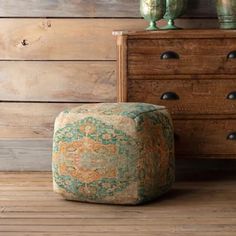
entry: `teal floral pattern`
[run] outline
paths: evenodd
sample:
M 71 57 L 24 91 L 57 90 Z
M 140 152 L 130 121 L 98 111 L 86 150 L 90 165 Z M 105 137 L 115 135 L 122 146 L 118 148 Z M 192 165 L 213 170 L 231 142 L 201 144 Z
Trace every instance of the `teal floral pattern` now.
M 117 104 L 94 104 L 82 105 L 72 109 L 62 112 L 57 118 L 55 124 L 53 147 L 53 172 L 54 190 L 63 195 L 66 199 L 91 202 L 117 204 L 137 204 L 152 200 L 167 191 L 171 186 L 174 180 L 174 158 L 173 129 L 171 120 L 166 108 L 149 104 L 137 103 L 119 103 Z

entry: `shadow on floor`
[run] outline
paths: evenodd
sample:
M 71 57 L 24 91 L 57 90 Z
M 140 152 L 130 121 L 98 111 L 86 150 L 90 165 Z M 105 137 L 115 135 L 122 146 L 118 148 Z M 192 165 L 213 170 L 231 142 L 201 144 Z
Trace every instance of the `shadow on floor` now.
M 176 160 L 176 181 L 209 181 L 232 180 L 230 179 L 235 180 L 236 178 L 236 160 L 226 160 L 206 159 L 180 159 Z

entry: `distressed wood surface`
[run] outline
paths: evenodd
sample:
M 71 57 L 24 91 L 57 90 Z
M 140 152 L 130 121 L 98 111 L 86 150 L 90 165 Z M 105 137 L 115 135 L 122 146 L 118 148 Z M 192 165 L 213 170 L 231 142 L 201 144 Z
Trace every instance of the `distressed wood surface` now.
M 17 141 L 27 138 L 32 139 L 51 138 L 54 118 L 66 106 L 73 106 L 77 104 L 60 104 L 60 102 L 87 102 L 114 101 L 115 95 L 114 73 L 115 69 L 113 65 L 116 58 L 115 37 L 111 35 L 113 30 L 141 30 L 147 27 L 147 22 L 139 17 L 139 0 L 82 0 L 78 1 L 74 0 L 0 0 L 0 96 L 0 111 L 0 136 L 1 142 L 0 147 L 0 168 L 7 170 L 16 169 L 25 170 L 43 170 L 48 169 L 50 150 L 47 141 L 40 141 L 22 140 L 22 143 Z M 184 18 L 176 21 L 177 25 L 184 28 L 218 28 L 218 20 L 209 18 L 188 20 L 188 18 L 209 17 L 215 17 L 215 9 L 213 0 L 191 0 Z M 52 104 L 28 103 L 6 103 L 6 101 L 45 102 L 57 102 Z M 166 22 L 162 21 L 158 23 L 161 27 Z M 37 166 L 36 158 L 40 158 Z M 40 19 L 32 19 L 35 17 Z
M 186 32 L 188 39 L 164 39 L 142 40 L 128 40 L 128 49 L 129 47 L 128 55 L 129 65 L 128 74 L 131 79 L 133 75 L 149 75 L 182 74 L 190 74 L 194 75 L 198 74 L 202 74 L 206 75 L 211 74 L 236 74 L 236 65 L 235 60 L 229 60 L 227 57 L 229 53 L 234 51 L 236 39 L 227 38 L 207 39 L 197 38 L 199 39 L 191 39 L 191 36 Z M 179 55 L 179 59 L 175 60 L 162 60 L 160 56 L 169 51 L 175 52 Z
M 67 102 L 113 102 L 116 98 L 116 93 L 115 62 L 104 61 L 98 62 L 84 62 L 72 61 L 50 62 L 44 61 L 38 62 L 32 61 L 22 62 L 24 61 L 16 62 L 11 61 L 3 62 L 0 62 L 0 101 L 34 101 Z
M 0 60 L 116 60 L 116 50 L 115 37 L 112 35 L 112 31 L 117 30 L 141 30 L 145 28 L 148 23 L 141 19 L 0 19 L 0 23 L 1 27 L 0 32 Z M 200 27 L 206 27 L 210 25 L 216 25 L 216 20 L 210 20 L 203 25 L 201 20 L 195 20 L 190 23 L 188 20 L 179 20 L 179 25 L 188 28 L 197 25 Z
M 211 40 L 218 39 L 235 39 L 236 37 L 235 32 L 236 34 L 236 30 L 225 30 L 212 27 L 213 28 L 206 28 L 202 27 L 198 28 L 193 28 L 187 27 L 187 24 L 186 25 L 187 29 L 177 30 L 168 30 L 146 31 L 148 30 L 137 31 L 133 30 L 129 31 L 114 31 L 113 34 L 117 36 L 129 36 L 129 40 L 139 40 L 143 39 L 148 40 L 153 40 L 164 39 L 168 40 L 172 39 L 172 40 L 176 39 L 180 40 L 181 39 L 213 39 Z M 180 23 L 187 23 L 188 22 L 189 24 L 188 26 L 192 25 L 192 23 L 197 22 L 202 22 L 196 19 L 189 21 L 191 20 L 185 20 L 181 19 L 176 21 Z M 216 23 L 216 21 L 212 19 L 208 21 L 211 22 Z M 159 23 L 163 23 L 163 20 L 162 22 Z M 194 47 L 194 45 L 191 46 Z
M 0 139 L 0 170 L 9 171 L 39 171 L 44 170 L 51 171 L 51 163 L 52 143 L 52 139 L 39 139 L 33 140 L 21 138 L 17 140 L 11 139 Z
M 135 18 L 140 17 L 139 8 L 139 0 L 115 0 L 111 1 L 107 0 L 82 0 L 78 1 L 74 0 L 20 0 L 22 1 L 14 0 L 0 0 L 0 6 L 1 4 L 0 13 L 0 17 L 105 17 L 130 17 Z M 214 0 L 189 0 L 188 3 L 188 7 L 185 16 L 192 17 L 215 17 L 216 15 L 215 4 Z
M 118 101 L 120 102 L 125 102 L 127 99 L 127 78 L 126 80 L 127 72 L 127 68 L 128 70 L 127 64 L 128 66 L 127 59 L 127 37 L 123 36 L 125 37 L 118 37 L 117 40 L 117 57 L 121 59 L 117 62 L 117 72 L 116 76 L 117 84 L 120 86 L 117 86 L 117 98 L 123 98 Z M 122 60 L 122 64 L 121 62 Z
M 234 50 L 236 31 L 225 32 L 220 30 L 200 30 L 194 31 L 184 30 L 182 31 L 169 32 L 165 36 L 165 32 L 136 32 L 126 33 L 118 35 L 117 43 L 119 48 L 128 51 L 128 58 L 126 62 L 122 56 L 118 59 L 118 65 L 124 65 L 128 64 L 128 72 L 118 78 L 119 83 L 118 88 L 125 90 L 124 84 L 127 84 L 127 90 L 128 96 L 122 93 L 119 94 L 118 101 L 139 102 L 143 102 L 154 103 L 166 106 L 172 113 L 174 120 L 174 126 L 176 134 L 176 140 L 175 144 L 177 157 L 196 158 L 209 158 L 236 159 L 236 143 L 232 140 L 228 140 L 228 136 L 232 133 L 236 132 L 236 104 L 234 99 L 229 100 L 227 97 L 230 93 L 236 91 L 235 72 L 231 73 L 234 68 L 235 60 L 227 60 L 228 48 L 229 52 Z M 166 51 L 172 51 L 179 52 L 180 59 L 176 60 L 160 60 L 160 55 Z M 178 95 L 179 100 L 164 101 L 160 99 L 162 95 L 167 92 L 173 92 Z M 127 48 L 120 45 L 123 37 L 128 40 Z M 119 55 L 126 54 L 122 50 Z M 215 31 L 217 39 L 213 38 Z M 212 59 L 218 58 L 218 63 Z M 191 34 L 195 34 L 194 39 L 192 38 Z M 225 70 L 230 65 L 230 70 Z M 201 41 L 203 37 L 205 41 Z
M 0 105 L 0 124 L 1 130 L 0 135 L 0 139 L 21 139 L 28 138 L 33 139 L 48 138 L 52 138 L 54 121 L 57 115 L 62 111 L 67 108 L 73 107 L 79 104 L 63 103 L 8 103 L 2 102 Z
M 176 154 L 178 157 L 195 158 L 203 157 L 212 158 L 229 158 L 236 159 L 236 142 L 227 139 L 227 136 L 232 132 L 236 132 L 236 120 L 214 120 L 214 118 L 211 120 L 174 120 L 174 125 L 176 137 L 176 145 L 175 143 L 176 150 Z
M 80 19 L 82 20 L 74 19 L 53 19 L 49 20 L 43 19 L 1 19 L 0 22 L 1 27 L 0 32 L 0 59 L 5 60 L 115 60 L 115 37 L 111 36 L 114 29 L 130 29 L 134 28 L 139 29 L 145 26 L 145 21 L 136 19 L 132 20 L 123 19 L 121 20 L 113 19 L 109 20 L 101 19 Z
M 199 180 L 191 181 L 187 179 L 177 182 L 169 193 L 155 202 L 147 205 L 139 206 L 118 206 L 82 203 L 62 200 L 60 196 L 52 192 L 52 177 L 50 172 L 30 172 L 26 173 L 18 172 L 0 172 L 0 203 L 1 207 L 0 218 L 0 236 L 25 236 L 31 235 L 35 236 L 52 235 L 62 236 L 66 235 L 75 236 L 73 235 L 90 236 L 94 235 L 117 236 L 123 235 L 134 236 L 152 236 L 156 235 L 169 236 L 189 236 L 190 234 L 196 236 L 235 236 L 236 215 L 235 206 L 236 202 L 235 179 L 235 175 L 219 174 L 212 175 L 210 178 L 205 177 L 204 181 Z
M 232 92 L 236 91 L 236 80 L 220 80 L 222 79 L 214 80 L 167 80 L 128 80 L 128 101 L 133 102 L 144 102 L 167 106 L 172 115 L 184 115 L 197 114 L 195 115 L 204 114 L 216 114 L 214 115 L 221 114 L 219 115 L 228 114 L 234 114 L 236 110 L 236 101 L 227 99 L 227 96 Z M 172 101 L 162 100 L 161 98 L 163 94 L 168 92 L 173 92 L 179 96 L 179 100 Z

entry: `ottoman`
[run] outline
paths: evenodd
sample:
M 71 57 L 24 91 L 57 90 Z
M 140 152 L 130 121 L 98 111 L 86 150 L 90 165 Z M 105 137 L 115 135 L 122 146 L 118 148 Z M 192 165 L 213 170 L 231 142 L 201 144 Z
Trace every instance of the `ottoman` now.
M 89 104 L 83 105 L 61 112 L 56 119 L 55 124 L 53 146 L 53 159 L 52 166 L 54 191 L 60 194 L 68 200 L 73 200 L 87 202 L 115 204 L 138 204 L 153 200 L 162 194 L 168 191 L 174 181 L 174 153 L 173 130 L 172 122 L 169 114 L 165 107 L 141 103 L 105 103 L 101 104 Z

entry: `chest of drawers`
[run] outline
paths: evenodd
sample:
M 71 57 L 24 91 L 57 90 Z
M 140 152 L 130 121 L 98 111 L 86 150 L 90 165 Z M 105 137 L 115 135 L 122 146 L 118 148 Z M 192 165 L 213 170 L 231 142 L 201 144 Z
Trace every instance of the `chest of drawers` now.
M 115 32 L 117 39 L 117 48 L 118 102 L 144 102 L 162 105 L 166 106 L 171 113 L 174 121 L 176 144 L 176 157 L 192 158 L 229 158 L 236 159 L 236 31 L 212 30 L 190 30 L 168 31 L 146 32 Z

